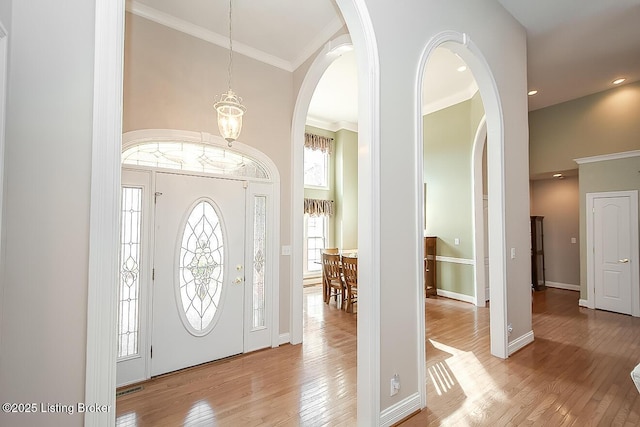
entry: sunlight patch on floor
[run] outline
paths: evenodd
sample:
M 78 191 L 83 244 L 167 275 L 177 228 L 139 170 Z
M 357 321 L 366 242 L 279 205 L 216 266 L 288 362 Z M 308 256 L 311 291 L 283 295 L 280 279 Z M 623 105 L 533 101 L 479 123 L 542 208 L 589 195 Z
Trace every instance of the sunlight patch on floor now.
M 443 420 L 450 420 L 458 425 L 464 425 L 465 420 L 472 425 L 482 421 L 484 417 L 483 408 L 489 394 L 492 402 L 504 402 L 507 398 L 505 394 L 496 383 L 490 374 L 478 359 L 473 352 L 460 350 L 433 340 L 428 340 L 436 349 L 449 354 L 446 358 L 430 365 L 427 369 L 428 379 L 437 394 L 434 398 L 441 398 L 450 400 L 449 405 L 444 405 L 448 413 Z M 429 397 L 427 405 L 432 407 L 435 413 L 439 411 L 438 404 L 429 405 Z M 458 406 L 451 407 L 452 398 Z

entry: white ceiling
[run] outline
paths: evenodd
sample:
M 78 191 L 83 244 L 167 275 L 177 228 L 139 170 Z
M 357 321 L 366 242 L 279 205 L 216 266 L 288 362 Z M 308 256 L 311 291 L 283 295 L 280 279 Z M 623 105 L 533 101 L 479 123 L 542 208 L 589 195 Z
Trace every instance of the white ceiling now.
M 540 92 L 529 100 L 529 109 L 533 110 L 611 88 L 611 81 L 618 76 L 627 77 L 626 83 L 640 80 L 640 0 L 493 0 L 500 2 L 526 29 L 528 37 L 528 80 L 530 89 L 536 89 Z M 333 0 L 302 1 L 298 0 L 271 0 L 267 1 L 233 0 L 233 34 L 235 51 L 292 72 L 329 40 L 345 24 Z M 222 46 L 228 47 L 228 2 L 205 0 L 136 0 L 127 2 L 127 9 L 146 18 Z M 355 122 L 358 114 L 354 110 L 357 98 L 353 55 L 346 55 L 334 63 L 318 86 L 309 115 L 328 122 Z M 434 108 L 448 96 L 441 91 L 464 97 L 471 87 L 459 72 L 451 70 L 452 65 L 446 63 L 447 52 L 441 52 L 444 62 L 440 68 L 438 58 L 429 61 L 429 75 L 440 76 L 425 80 L 425 94 L 434 98 L 422 100 L 427 108 Z M 426 86 L 430 82 L 436 83 L 433 87 Z
M 529 98 L 529 109 L 534 110 L 611 88 L 613 80 L 618 77 L 627 77 L 626 83 L 640 80 L 640 0 L 538 0 L 534 1 L 512 0 L 497 0 L 527 29 L 528 69 L 528 88 L 540 90 L 537 95 Z

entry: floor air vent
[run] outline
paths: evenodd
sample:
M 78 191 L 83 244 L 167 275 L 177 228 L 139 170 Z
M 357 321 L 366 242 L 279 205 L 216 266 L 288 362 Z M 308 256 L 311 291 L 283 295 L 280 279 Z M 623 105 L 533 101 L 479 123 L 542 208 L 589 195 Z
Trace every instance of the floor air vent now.
M 116 397 L 120 397 L 126 395 L 140 391 L 143 389 L 143 386 L 137 386 L 129 388 L 116 392 Z

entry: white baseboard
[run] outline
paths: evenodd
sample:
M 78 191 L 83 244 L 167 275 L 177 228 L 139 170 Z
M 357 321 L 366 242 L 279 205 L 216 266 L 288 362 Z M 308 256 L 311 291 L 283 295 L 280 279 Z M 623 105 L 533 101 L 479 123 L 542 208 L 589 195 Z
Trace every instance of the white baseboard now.
M 534 341 L 534 335 L 533 330 L 523 335 L 510 342 L 508 346 L 508 354 L 511 355 Z
M 579 299 L 579 306 L 582 307 L 593 309 L 596 308 L 591 304 L 590 304 L 589 300 L 581 299 Z
M 290 333 L 279 334 L 279 345 L 290 343 Z
M 558 282 L 546 281 L 546 286 L 548 287 L 561 289 L 575 291 L 580 291 L 580 287 L 579 285 L 560 283 Z
M 437 289 L 437 295 L 461 301 L 470 303 L 475 304 L 475 297 L 463 294 L 445 290 L 441 289 Z
M 416 392 L 403 400 L 382 411 L 380 415 L 380 426 L 384 427 L 393 425 L 421 409 L 421 403 L 420 394 Z

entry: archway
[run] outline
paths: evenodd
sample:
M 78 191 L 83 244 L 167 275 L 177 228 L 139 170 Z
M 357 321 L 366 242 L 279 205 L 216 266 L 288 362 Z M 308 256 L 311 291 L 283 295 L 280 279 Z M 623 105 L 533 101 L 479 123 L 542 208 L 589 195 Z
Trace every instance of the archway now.
M 490 318 L 491 354 L 504 359 L 508 357 L 506 298 L 506 266 L 504 261 L 506 258 L 504 206 L 504 163 L 503 159 L 504 135 L 502 110 L 495 81 L 489 67 L 480 50 L 466 34 L 453 31 L 441 32 L 431 39 L 423 52 L 416 89 L 418 117 L 422 117 L 422 107 L 421 96 L 424 78 L 424 72 L 428 59 L 437 47 L 445 47 L 461 57 L 467 64 L 475 77 L 484 105 L 487 128 L 487 161 L 492 167 L 488 168 L 489 198 L 489 226 L 490 286 L 492 302 L 490 306 Z M 418 161 L 417 171 L 423 171 L 421 151 L 423 146 L 418 142 L 416 157 Z M 423 139 L 424 131 L 422 121 L 417 119 L 419 142 Z M 421 329 L 424 335 L 424 306 L 422 306 Z M 421 192 L 418 197 L 421 206 L 425 203 Z M 420 224 L 424 223 L 424 213 L 420 212 Z M 419 182 L 422 182 L 422 172 L 420 172 Z M 424 352 L 424 342 L 421 348 Z
M 125 1 L 95 0 L 96 18 L 94 96 L 92 151 L 92 164 L 87 312 L 87 332 L 85 402 L 102 402 L 115 408 L 116 325 L 117 265 L 119 218 L 120 169 L 122 118 L 124 11 Z M 359 304 L 360 316 L 367 321 L 358 322 L 358 418 L 362 425 L 377 425 L 380 404 L 379 393 L 379 329 L 379 275 L 375 274 L 375 266 L 379 265 L 380 231 L 375 225 L 374 213 L 379 211 L 380 190 L 377 175 L 379 160 L 379 69 L 376 43 L 372 25 L 364 0 L 336 0 L 348 27 L 356 50 L 360 80 L 359 101 L 360 147 L 358 176 L 363 191 L 359 191 L 359 205 L 364 206 L 359 215 L 360 278 L 370 283 L 369 292 L 361 292 Z M 115 411 L 102 413 L 86 412 L 84 420 L 86 425 L 114 425 Z M 297 102 L 294 117 L 294 130 L 303 108 Z M 297 226 L 293 224 L 292 234 L 296 233 Z M 293 168 L 297 159 L 293 157 Z

